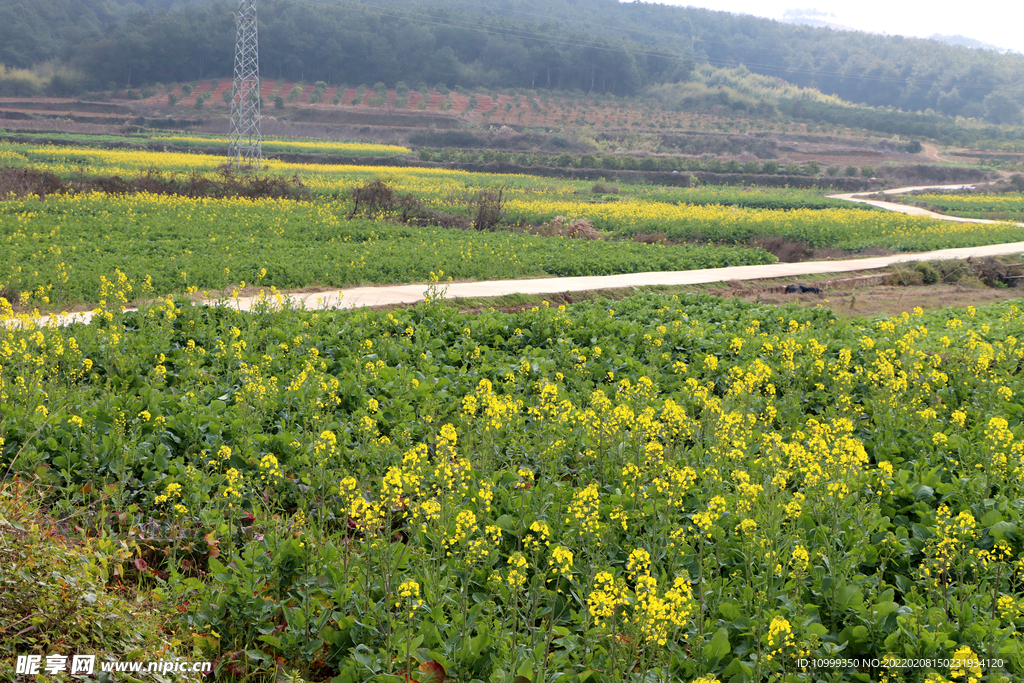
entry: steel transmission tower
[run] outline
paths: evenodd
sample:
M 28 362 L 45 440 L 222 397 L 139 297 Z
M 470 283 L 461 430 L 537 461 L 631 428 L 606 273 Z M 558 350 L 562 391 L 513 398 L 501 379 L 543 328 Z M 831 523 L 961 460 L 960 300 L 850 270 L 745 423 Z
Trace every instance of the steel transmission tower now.
M 234 78 L 232 92 L 229 140 L 229 159 L 236 167 L 251 166 L 262 168 L 262 138 L 260 124 L 260 113 L 261 107 L 256 10 L 256 0 L 239 0 L 236 16 L 237 33 L 235 55 Z

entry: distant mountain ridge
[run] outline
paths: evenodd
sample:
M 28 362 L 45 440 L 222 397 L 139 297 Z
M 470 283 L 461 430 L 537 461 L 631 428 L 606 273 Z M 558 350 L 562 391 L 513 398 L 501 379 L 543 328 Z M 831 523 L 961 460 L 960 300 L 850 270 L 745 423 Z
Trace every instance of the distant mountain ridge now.
M 916 39 L 820 28 L 697 8 L 605 0 L 337 0 L 335 4 L 274 0 L 259 5 L 261 70 L 267 77 L 355 83 L 436 83 L 473 88 L 519 87 L 565 89 L 632 95 L 649 86 L 689 80 L 694 65 L 705 62 L 718 67 L 738 67 L 857 103 L 988 119 L 996 123 L 1019 122 L 1024 98 L 1024 55 Z M 21 68 L 55 59 L 77 66 L 95 84 L 105 86 L 189 80 L 211 75 L 231 77 L 235 3 L 222 0 L 35 0 L 30 3 L 4 1 L 0 6 L 0 63 Z
M 977 49 L 994 50 L 1000 52 L 1006 53 L 1015 51 L 961 35 L 960 34 L 946 35 L 936 33 L 930 36 L 929 39 L 936 40 L 952 45 L 966 47 L 970 49 Z
M 867 32 L 857 28 L 838 23 L 835 14 L 812 9 L 796 9 L 785 11 L 781 21 L 788 24 L 799 25 L 843 31 L 862 32 L 883 36 L 894 35 L 887 32 Z M 977 50 L 981 49 L 997 51 L 1003 53 L 1016 52 L 1010 49 L 958 34 L 950 35 L 935 33 L 925 39 L 934 40 L 950 45 Z

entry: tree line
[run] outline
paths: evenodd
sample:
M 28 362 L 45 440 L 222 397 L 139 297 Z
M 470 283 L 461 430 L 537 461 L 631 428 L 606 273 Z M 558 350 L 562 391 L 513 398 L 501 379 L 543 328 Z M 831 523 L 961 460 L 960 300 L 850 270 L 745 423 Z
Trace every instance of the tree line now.
M 620 37 L 654 49 L 672 50 L 685 59 L 721 67 L 744 66 L 752 72 L 782 79 L 799 87 L 813 88 L 855 104 L 925 112 L 929 110 L 948 116 L 984 118 L 994 123 L 1018 123 L 1024 103 L 1024 82 L 1018 77 L 1024 70 L 1024 55 L 956 46 L 936 40 L 909 38 L 793 25 L 767 19 L 700 8 L 614 0 L 577 0 L 422 0 L 418 2 L 452 7 L 465 3 L 464 11 L 483 11 L 501 17 L 540 17 L 565 29 L 585 29 L 599 35 Z M 375 0 L 398 8 L 407 5 L 409 0 Z
M 284 1 L 262 3 L 258 9 L 261 75 L 268 78 L 336 83 L 417 82 L 474 88 L 547 88 L 632 96 L 650 82 L 685 78 L 693 64 L 668 52 L 656 54 L 638 44 L 577 31 L 554 40 L 545 37 L 543 27 L 507 19 L 493 20 L 484 28 L 445 8 L 426 8 L 417 18 L 364 10 L 357 6 L 323 6 Z M 0 12 L 0 63 L 21 68 L 48 59 L 59 59 L 77 66 L 86 81 L 84 88 L 139 86 L 159 82 L 188 81 L 211 76 L 230 76 L 233 64 L 234 34 L 233 2 L 219 2 L 176 10 L 140 11 L 115 21 L 101 0 L 44 0 L 33 9 L 7 19 Z M 59 11 L 44 12 L 39 9 L 46 4 L 56 7 L 80 6 L 82 21 L 75 26 L 60 26 Z M 29 38 L 8 43 L 7 36 L 17 32 Z
M 837 96 L 850 102 L 1013 123 L 1020 121 L 1024 93 L 1024 55 L 969 49 L 936 41 L 816 28 L 696 8 L 611 0 L 375 0 L 332 0 L 335 4 L 274 0 L 259 3 L 261 72 L 268 78 L 338 83 L 415 82 L 472 88 L 542 88 L 633 95 L 650 85 L 687 81 L 695 63 L 706 62 L 719 66 L 744 65 L 748 70 Z M 129 86 L 231 75 L 235 31 L 231 0 L 9 0 L 0 7 L 0 64 L 24 68 L 52 60 L 77 67 L 81 87 Z

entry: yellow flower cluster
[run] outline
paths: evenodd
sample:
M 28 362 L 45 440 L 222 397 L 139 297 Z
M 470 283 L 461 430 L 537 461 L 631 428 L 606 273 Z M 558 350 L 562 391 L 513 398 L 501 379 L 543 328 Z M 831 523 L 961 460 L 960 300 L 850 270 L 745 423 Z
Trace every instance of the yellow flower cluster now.
M 777 657 L 782 654 L 785 650 L 794 646 L 794 640 L 790 622 L 780 616 L 774 616 L 769 626 L 768 637 L 768 646 L 771 652 L 772 656 Z
M 606 627 L 607 623 L 615 614 L 617 609 L 628 604 L 628 589 L 622 579 L 616 580 L 612 574 L 606 571 L 600 571 L 595 575 L 594 586 L 588 597 L 588 609 L 598 627 Z
M 272 485 L 279 481 L 283 476 L 283 474 L 278 460 L 274 454 L 269 453 L 261 457 L 260 464 L 261 473 L 260 478 L 262 482 L 268 485 Z
M 407 579 L 400 583 L 397 591 L 397 595 L 399 599 L 395 604 L 396 609 L 404 607 L 408 612 L 408 619 L 414 619 L 416 610 L 422 608 L 424 603 L 419 599 L 420 595 L 420 584 L 416 581 L 411 579 Z
M 239 502 L 242 497 L 242 491 L 241 489 L 243 476 L 240 471 L 235 468 L 229 468 L 225 473 L 225 480 L 226 484 L 222 490 L 221 495 L 228 500 L 229 507 L 233 507 Z
M 180 484 L 175 482 L 171 482 L 166 486 L 164 494 L 158 495 L 155 499 L 155 503 L 158 505 L 175 498 L 179 498 L 181 495 L 182 488 Z
M 635 590 L 636 600 L 630 621 L 636 625 L 645 641 L 650 645 L 665 646 L 671 634 L 684 627 L 695 609 L 695 605 L 689 580 L 683 577 L 675 577 L 671 587 L 659 596 L 657 580 L 648 573 L 637 577 Z
M 571 550 L 562 546 L 555 546 L 551 550 L 548 562 L 551 569 L 555 574 L 560 574 L 564 576 L 570 576 L 572 572 L 574 555 Z
M 956 650 L 954 654 L 950 672 L 950 678 L 955 681 L 962 680 L 966 683 L 979 683 L 983 674 L 979 658 L 972 650 L 969 646 L 961 646 Z
M 567 511 L 580 533 L 592 535 L 596 535 L 600 529 L 599 518 L 599 494 L 596 482 L 574 492 L 573 501 L 569 505 Z

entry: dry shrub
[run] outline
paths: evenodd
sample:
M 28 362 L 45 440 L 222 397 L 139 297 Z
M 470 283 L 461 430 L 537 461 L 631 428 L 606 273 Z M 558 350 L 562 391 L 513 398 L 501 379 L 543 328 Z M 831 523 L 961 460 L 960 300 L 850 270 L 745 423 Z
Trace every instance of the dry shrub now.
M 966 283 L 979 281 L 988 287 L 1007 286 L 1017 286 L 1021 272 L 1021 267 L 1014 264 L 1005 264 L 992 257 L 979 259 L 968 258 L 965 262 L 952 260 L 946 261 L 911 262 L 892 265 L 886 284 L 907 286 L 922 285 Z
M 463 215 L 442 213 L 431 208 L 410 194 L 400 195 L 379 178 L 364 185 L 352 187 L 353 208 L 348 215 L 349 220 L 357 215 L 375 218 L 387 218 L 401 223 L 421 226 L 434 225 L 445 228 L 460 229 L 468 229 L 471 225 Z M 491 216 L 485 212 L 492 206 L 488 203 L 484 208 L 485 215 L 481 217 L 479 203 L 491 200 L 481 200 L 479 194 L 476 199 L 478 220 L 487 220 Z M 501 192 L 496 197 L 500 217 Z
M 476 209 L 473 226 L 478 231 L 488 231 L 496 229 L 503 217 L 503 192 L 504 188 L 500 188 L 497 192 L 486 190 L 479 193 L 476 198 Z
M 615 185 L 611 185 L 599 182 L 593 185 L 592 190 L 592 194 L 619 194 L 619 187 Z
M 0 169 L 0 198 L 7 198 L 11 196 L 21 198 L 31 194 L 36 194 L 42 199 L 48 194 L 61 191 L 64 183 L 54 173 L 38 171 L 33 169 L 4 167 Z
M 922 273 L 911 265 L 901 263 L 893 265 L 885 284 L 897 286 L 916 286 L 924 284 L 924 279 Z
M 752 246 L 761 248 L 776 256 L 780 262 L 795 262 L 807 259 L 811 252 L 810 246 L 806 243 L 793 240 L 780 236 L 753 236 L 750 241 Z
M 353 208 L 348 216 L 349 220 L 358 213 L 364 213 L 372 216 L 389 212 L 395 207 L 395 192 L 379 178 L 360 186 L 353 186 L 352 191 Z
M 649 244 L 657 244 L 667 242 L 667 235 L 662 232 L 656 232 L 654 233 L 639 233 L 633 236 L 633 241 Z
M 967 263 L 971 268 L 974 275 L 988 287 L 1003 286 L 1017 286 L 1019 281 L 1017 277 L 1021 275 L 1021 267 L 1014 265 L 1007 265 L 992 257 L 987 257 L 982 259 L 967 258 Z
M 601 238 L 600 232 L 592 227 L 592 223 L 584 218 L 569 219 L 563 216 L 557 216 L 551 220 L 532 230 L 532 234 L 543 236 L 559 236 L 571 238 L 592 240 Z
M 224 198 L 229 197 L 291 199 L 307 199 L 311 196 L 308 189 L 297 176 L 290 179 L 275 177 L 236 177 L 229 171 L 222 172 L 220 180 L 207 178 L 197 173 L 181 176 L 175 174 L 166 177 L 154 168 L 133 179 L 125 179 L 119 176 L 103 176 L 65 181 L 51 173 L 32 170 L 34 169 L 0 168 L 0 197 L 36 195 L 43 199 L 50 194 L 75 192 L 100 191 L 110 194 L 131 194 L 142 192 L 165 195 L 179 195 L 194 198 L 203 197 Z
M 492 131 L 492 136 L 491 136 L 495 146 L 500 147 L 507 147 L 523 136 L 511 128 L 503 124 L 499 129 Z

